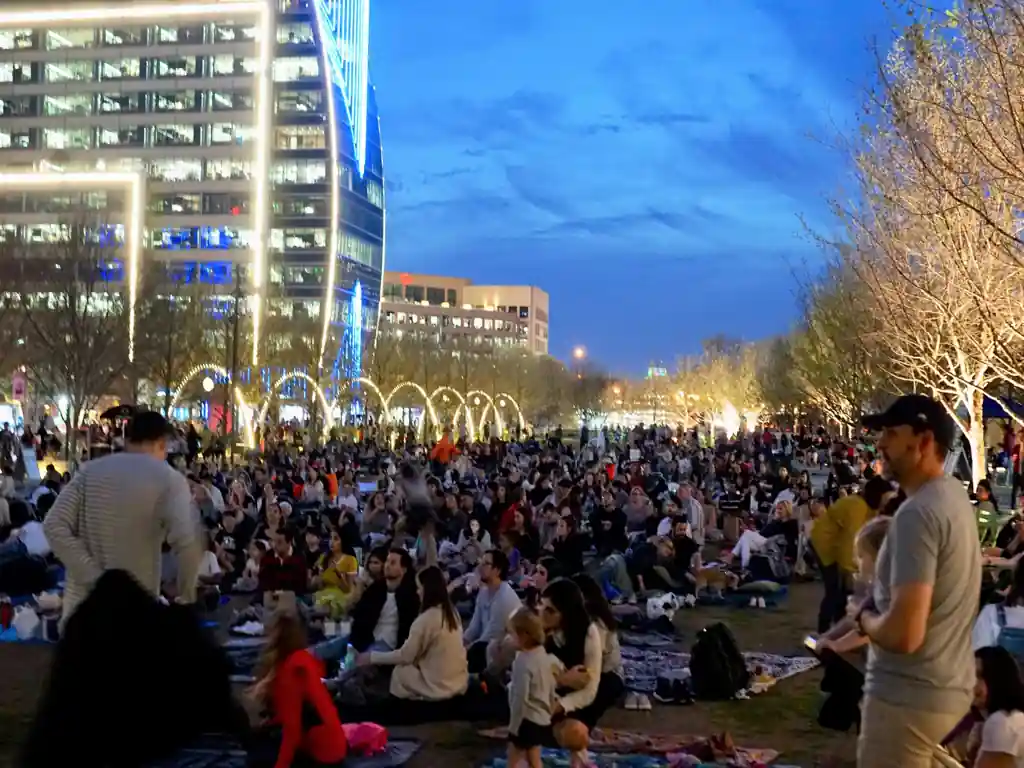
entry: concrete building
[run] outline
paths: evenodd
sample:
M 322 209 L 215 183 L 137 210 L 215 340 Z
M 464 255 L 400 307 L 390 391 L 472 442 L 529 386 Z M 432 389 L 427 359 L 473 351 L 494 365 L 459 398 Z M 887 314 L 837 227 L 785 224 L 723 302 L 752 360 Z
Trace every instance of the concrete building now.
M 369 0 L 201 0 L 130 3 L 117 0 L 4 3 L 0 0 L 0 240 L 13 234 L 33 244 L 60 237 L 61 221 L 84 209 L 105 217 L 122 249 L 112 271 L 134 288 L 146 260 L 168 261 L 183 280 L 209 282 L 229 301 L 239 280 L 244 286 L 245 314 L 253 329 L 252 374 L 272 378 L 256 353 L 269 320 L 307 320 L 315 329 L 324 373 L 337 379 L 359 371 L 363 348 L 376 329 L 384 253 L 384 178 L 376 102 L 368 77 Z
M 471 343 L 522 347 L 536 354 L 547 354 L 549 342 L 549 297 L 545 291 L 535 286 L 476 285 L 466 278 L 390 272 L 384 274 L 383 298 L 381 304 L 381 331 L 403 334 L 410 333 L 437 339 L 439 343 L 458 343 L 463 340 Z

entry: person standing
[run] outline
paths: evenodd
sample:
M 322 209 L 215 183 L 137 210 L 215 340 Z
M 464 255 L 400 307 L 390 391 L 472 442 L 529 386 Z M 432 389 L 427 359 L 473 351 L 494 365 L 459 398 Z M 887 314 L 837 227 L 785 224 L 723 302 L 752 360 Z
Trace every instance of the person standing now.
M 120 569 L 127 572 L 155 597 L 159 595 L 161 580 L 161 550 L 165 540 L 178 559 L 178 600 L 187 603 L 195 602 L 198 573 L 203 554 L 198 517 L 192 512 L 190 488 L 186 479 L 166 462 L 166 441 L 169 434 L 168 421 L 158 412 L 146 411 L 135 414 L 125 431 L 126 451 L 86 463 L 58 496 L 42 527 L 53 551 L 66 568 L 66 585 L 63 603 L 62 627 L 105 570 Z
M 933 763 L 933 749 L 956 724 L 971 705 L 975 679 L 971 641 L 972 626 L 978 610 L 981 576 L 981 559 L 978 532 L 970 499 L 961 483 L 944 472 L 944 460 L 959 431 L 942 404 L 922 394 L 899 397 L 885 412 L 863 418 L 864 427 L 881 432 L 879 447 L 890 473 L 908 496 L 894 516 L 878 558 L 872 596 L 862 601 L 850 600 L 848 614 L 870 642 L 858 750 L 858 768 L 929 768 Z

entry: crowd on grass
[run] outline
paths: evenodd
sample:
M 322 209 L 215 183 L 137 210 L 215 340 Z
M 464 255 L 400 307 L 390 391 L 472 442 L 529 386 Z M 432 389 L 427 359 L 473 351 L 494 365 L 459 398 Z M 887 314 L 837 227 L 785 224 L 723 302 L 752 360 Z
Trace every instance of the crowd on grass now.
M 833 695 L 822 723 L 861 729 L 861 766 L 919 765 L 943 739 L 952 749 L 965 711 L 969 740 L 959 746 L 974 765 L 996 768 L 1003 754 L 1024 761 L 1024 705 L 1012 698 L 1022 687 L 1012 659 L 1024 652 L 1024 579 L 1015 568 L 1024 549 L 1024 526 L 1013 517 L 984 556 L 993 576 L 983 583 L 976 508 L 997 503 L 987 483 L 969 493 L 942 466 L 955 434 L 947 415 L 930 399 L 909 397 L 867 423 L 879 442 L 838 440 L 822 428 L 709 436 L 665 426 L 603 431 L 570 442 L 557 432 L 470 443 L 445 432 L 435 444 L 421 445 L 412 434 L 401 446 L 333 439 L 320 446 L 282 439 L 235 467 L 209 456 L 156 413 L 138 413 L 126 427 L 126 451 L 84 464 L 72 479 L 50 472 L 27 499 L 10 492 L 0 506 L 0 593 L 27 562 L 64 567 L 63 618 L 65 624 L 105 570 L 124 570 L 152 595 L 216 614 L 227 596 L 243 607 L 231 629 L 264 638 L 249 693 L 267 717 L 261 733 L 274 743 L 270 764 L 284 768 L 298 755 L 328 765 L 345 757 L 344 722 L 506 718 L 512 764 L 539 765 L 539 747 L 556 744 L 570 751 L 574 766 L 588 763 L 589 734 L 608 710 L 624 698 L 631 708 L 651 708 L 646 696 L 626 692 L 618 623 L 668 593 L 683 607 L 734 599 L 756 608 L 794 577 L 823 580 L 818 646 Z M 656 698 L 690 702 L 693 693 L 682 684 Z M 847 660 L 866 652 L 866 675 L 848 674 Z

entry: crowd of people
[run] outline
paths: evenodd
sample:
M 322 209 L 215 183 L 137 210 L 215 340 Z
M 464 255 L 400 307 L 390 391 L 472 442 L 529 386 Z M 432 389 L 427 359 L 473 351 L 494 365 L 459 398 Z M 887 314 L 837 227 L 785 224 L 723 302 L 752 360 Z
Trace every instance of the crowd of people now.
M 1024 648 L 1024 576 L 982 583 L 983 560 L 973 502 L 959 479 L 946 475 L 943 463 L 957 436 L 952 420 L 934 400 L 910 395 L 864 423 L 878 438 L 873 446 L 835 439 L 823 428 L 781 432 L 765 429 L 726 439 L 664 426 L 585 434 L 576 443 L 554 433 L 472 443 L 447 431 L 431 446 L 409 438 L 397 448 L 333 438 L 322 446 L 280 441 L 232 468 L 153 412 L 137 413 L 125 429 L 125 451 L 86 463 L 71 478 L 49 473 L 37 494 L 0 507 L 0 592 L 7 561 L 56 558 L 64 566 L 63 622 L 67 622 L 104 571 L 123 570 L 154 596 L 216 612 L 227 595 L 247 606 L 239 621 L 266 638 L 251 694 L 277 726 L 270 764 L 285 768 L 298 753 L 328 765 L 345 755 L 344 722 L 368 714 L 402 721 L 500 711 L 508 720 L 510 764 L 540 765 L 539 746 L 556 744 L 570 751 L 574 765 L 587 765 L 590 732 L 626 691 L 616 615 L 656 594 L 675 593 L 685 605 L 718 601 L 735 591 L 819 574 L 825 588 L 819 613 L 819 651 L 826 659 L 867 652 L 866 672 L 852 699 L 861 766 L 925 766 L 968 710 L 987 714 L 970 747 L 980 766 L 994 768 L 1003 754 L 1024 760 L 1024 711 L 1003 707 L 1015 694 L 990 673 Z M 1024 527 L 1014 519 L 985 554 L 985 563 L 1011 572 L 1024 548 Z M 990 485 L 976 488 L 975 505 L 996 504 Z M 630 694 L 631 707 L 651 708 L 645 695 Z M 762 591 L 750 591 L 750 606 L 764 606 Z

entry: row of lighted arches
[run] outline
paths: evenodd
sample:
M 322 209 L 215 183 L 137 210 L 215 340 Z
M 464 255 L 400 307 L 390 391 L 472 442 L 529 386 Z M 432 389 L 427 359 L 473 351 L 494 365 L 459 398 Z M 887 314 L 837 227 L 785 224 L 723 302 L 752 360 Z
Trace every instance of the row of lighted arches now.
M 386 395 L 372 379 L 360 377 L 352 380 L 352 387 L 360 383 L 373 391 L 382 406 L 381 423 L 386 424 L 390 420 L 391 404 L 396 394 L 406 389 L 413 389 L 424 399 L 425 415 L 420 424 L 420 430 L 425 425 L 428 417 L 436 433 L 440 434 L 444 425 L 438 415 L 435 403 L 438 397 L 447 402 L 450 394 L 459 403 L 454 413 L 454 426 L 458 427 L 464 416 L 467 434 L 476 437 L 478 425 L 487 424 L 492 411 L 499 431 L 504 431 L 506 425 L 501 409 L 510 406 L 514 409 L 519 428 L 525 430 L 526 423 L 521 409 L 516 399 L 506 393 L 498 393 L 495 398 L 481 390 L 473 390 L 464 394 L 451 387 L 442 386 L 429 393 L 416 382 L 402 381 Z M 262 425 L 265 421 L 273 396 L 289 381 L 299 379 L 306 381 L 313 388 L 325 414 L 325 433 L 334 426 L 333 413 L 340 404 L 339 400 L 329 403 L 323 390 L 313 378 L 303 371 L 295 370 L 282 375 L 273 385 L 258 410 L 247 403 L 240 389 L 236 386 L 234 391 L 245 428 L 245 442 L 248 447 L 255 447 L 254 423 Z M 176 406 L 189 383 L 202 372 L 211 372 L 230 380 L 230 373 L 222 366 L 215 364 L 205 364 L 194 367 L 181 381 L 172 393 L 171 408 Z M 484 407 L 478 420 L 474 423 L 473 406 L 479 407 L 482 402 Z

